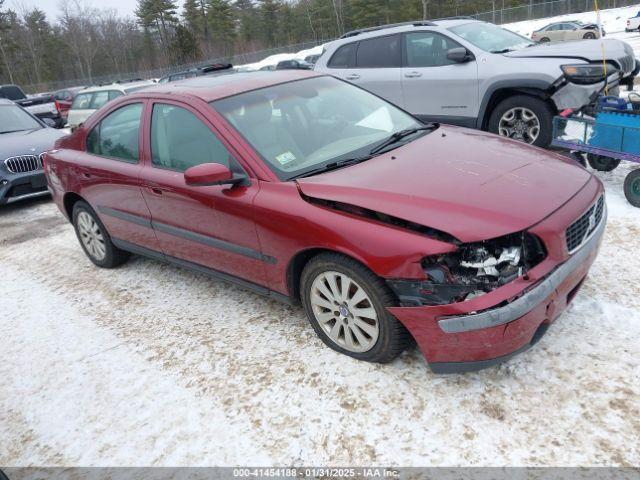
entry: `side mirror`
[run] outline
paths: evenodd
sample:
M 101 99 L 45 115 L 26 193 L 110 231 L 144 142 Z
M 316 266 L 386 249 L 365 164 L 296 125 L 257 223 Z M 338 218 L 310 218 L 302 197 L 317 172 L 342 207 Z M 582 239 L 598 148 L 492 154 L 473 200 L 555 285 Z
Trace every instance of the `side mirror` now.
M 458 47 L 447 50 L 447 57 L 448 59 L 458 63 L 464 63 L 474 59 L 473 55 L 465 48 L 463 47 Z
M 192 186 L 208 186 L 228 184 L 233 185 L 243 183 L 247 178 L 243 175 L 235 176 L 226 166 L 216 163 L 204 163 L 187 169 L 184 174 L 186 184 Z
M 49 127 L 55 128 L 56 127 L 56 123 L 53 119 L 49 118 L 43 118 L 42 121 Z

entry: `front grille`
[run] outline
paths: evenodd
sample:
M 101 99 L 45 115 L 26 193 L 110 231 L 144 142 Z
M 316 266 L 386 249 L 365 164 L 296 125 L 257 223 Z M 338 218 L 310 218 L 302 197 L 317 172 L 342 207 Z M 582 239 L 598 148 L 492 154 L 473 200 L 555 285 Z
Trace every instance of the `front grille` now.
M 602 195 L 584 214 L 568 227 L 565 233 L 566 239 L 566 243 L 569 253 L 572 253 L 578 249 L 587 241 L 603 219 L 604 205 L 604 198 Z
M 22 155 L 24 156 L 19 156 L 7 158 L 4 162 L 9 172 L 14 173 L 22 173 L 36 171 L 42 168 L 41 159 L 34 155 Z

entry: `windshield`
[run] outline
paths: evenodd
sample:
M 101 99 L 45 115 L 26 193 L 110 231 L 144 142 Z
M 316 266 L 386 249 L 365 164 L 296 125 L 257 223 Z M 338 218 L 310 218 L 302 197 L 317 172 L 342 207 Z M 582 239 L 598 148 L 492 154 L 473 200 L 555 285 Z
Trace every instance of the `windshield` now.
M 0 108 L 0 134 L 16 131 L 31 130 L 43 128 L 41 124 L 30 115 L 19 107 L 15 105 L 2 105 Z
M 449 30 L 477 47 L 488 52 L 503 52 L 520 49 L 535 44 L 532 41 L 511 31 L 499 27 L 493 24 L 481 22 L 474 22 L 452 27 Z
M 375 147 L 395 133 L 422 126 L 413 117 L 381 99 L 356 87 L 330 77 L 319 77 L 286 83 L 244 93 L 213 102 L 212 106 L 226 118 L 255 149 L 281 180 L 290 179 L 339 161 L 365 156 Z

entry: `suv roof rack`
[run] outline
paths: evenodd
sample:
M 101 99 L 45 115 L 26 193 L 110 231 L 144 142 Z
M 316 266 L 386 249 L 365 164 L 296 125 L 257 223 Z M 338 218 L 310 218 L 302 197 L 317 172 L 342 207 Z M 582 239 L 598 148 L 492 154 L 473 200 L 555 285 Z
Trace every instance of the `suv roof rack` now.
M 423 20 L 419 21 L 413 21 L 390 24 L 372 27 L 355 30 L 346 33 L 341 36 L 340 39 L 347 38 L 374 31 L 385 29 L 398 27 L 405 26 L 435 26 L 435 24 L 430 21 Z
M 347 38 L 370 32 L 391 28 L 406 26 L 413 26 L 417 27 L 422 26 L 436 26 L 435 21 L 463 19 L 477 20 L 473 17 L 469 16 L 452 16 L 450 17 L 446 17 L 427 20 L 421 20 L 404 22 L 377 26 L 354 30 L 346 33 L 341 36 L 340 39 Z

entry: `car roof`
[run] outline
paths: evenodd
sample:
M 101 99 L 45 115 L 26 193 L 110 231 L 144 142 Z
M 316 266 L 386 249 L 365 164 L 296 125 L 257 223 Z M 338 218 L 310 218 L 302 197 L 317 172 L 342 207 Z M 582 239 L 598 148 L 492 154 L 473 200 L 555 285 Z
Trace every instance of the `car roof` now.
M 306 70 L 280 70 L 273 71 L 237 72 L 231 75 L 200 76 L 175 82 L 154 85 L 142 91 L 133 93 L 132 95 L 149 97 L 155 94 L 176 94 L 191 95 L 208 102 L 249 91 L 297 80 L 322 76 L 322 74 Z
M 150 81 L 141 81 L 143 82 L 120 83 L 115 83 L 106 85 L 90 87 L 84 89 L 77 93 L 90 93 L 102 91 L 115 91 L 126 92 L 126 90 L 147 85 L 151 86 L 155 84 Z

